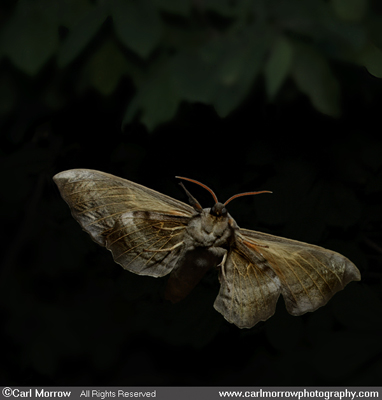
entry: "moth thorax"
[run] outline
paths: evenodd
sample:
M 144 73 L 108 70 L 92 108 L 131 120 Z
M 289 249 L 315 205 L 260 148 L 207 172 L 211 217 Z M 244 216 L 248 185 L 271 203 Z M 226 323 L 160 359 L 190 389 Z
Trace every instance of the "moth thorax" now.
M 217 217 L 224 216 L 227 214 L 227 209 L 226 211 L 225 205 L 219 202 L 218 202 L 211 208 L 210 213 L 210 214 Z

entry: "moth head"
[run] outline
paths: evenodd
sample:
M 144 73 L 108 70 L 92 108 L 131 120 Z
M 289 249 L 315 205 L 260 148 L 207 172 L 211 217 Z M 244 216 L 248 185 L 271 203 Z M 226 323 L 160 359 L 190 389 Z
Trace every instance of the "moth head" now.
M 215 202 L 214 206 L 210 210 L 210 214 L 216 217 L 224 217 L 228 214 L 226 206 L 229 202 L 238 197 L 249 195 L 254 195 L 264 193 L 273 193 L 270 191 L 264 191 L 250 192 L 240 193 L 233 196 L 228 199 L 224 204 L 219 202 L 214 192 L 210 188 L 198 181 L 188 178 L 176 176 L 176 178 L 186 180 L 197 184 L 203 187 L 210 192 L 213 197 Z M 185 187 L 181 181 L 180 184 L 185 191 L 189 199 L 191 205 L 197 212 L 201 213 L 203 209 L 199 202 L 191 195 Z
M 226 216 L 227 214 L 227 210 L 225 207 L 225 205 L 219 202 L 217 202 L 210 210 L 210 214 L 216 217 Z

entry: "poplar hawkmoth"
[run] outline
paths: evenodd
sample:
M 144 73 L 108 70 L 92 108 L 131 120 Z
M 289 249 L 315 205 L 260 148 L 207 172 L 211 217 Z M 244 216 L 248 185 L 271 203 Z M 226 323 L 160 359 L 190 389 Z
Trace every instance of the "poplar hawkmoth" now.
M 274 314 L 278 298 L 282 293 L 288 312 L 294 316 L 313 311 L 326 304 L 331 297 L 351 281 L 361 279 L 360 272 L 352 262 L 340 254 L 314 245 L 241 228 L 236 223 L 226 209 L 227 204 L 236 197 L 264 192 L 248 192 L 233 196 L 224 203 L 220 203 L 212 190 L 200 182 L 187 178 L 177 178 L 199 184 L 212 194 L 215 204 L 210 208 L 203 208 L 181 182 L 189 200 L 189 205 L 133 182 L 99 171 L 84 169 L 72 169 L 53 176 L 63 198 L 68 204 L 74 217 L 95 242 L 111 251 L 115 262 L 127 270 L 137 274 L 161 277 L 170 274 L 164 296 L 173 302 L 179 301 L 188 295 L 210 268 L 217 268 L 220 285 L 220 291 L 214 303 L 215 309 L 223 315 L 225 319 L 241 328 L 250 328 L 260 321 L 265 321 Z

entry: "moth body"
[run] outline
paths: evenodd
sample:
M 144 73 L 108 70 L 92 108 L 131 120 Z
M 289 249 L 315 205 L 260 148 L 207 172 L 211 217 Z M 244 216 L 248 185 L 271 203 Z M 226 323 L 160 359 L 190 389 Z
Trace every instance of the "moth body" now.
M 182 252 L 179 257 L 179 263 L 171 273 L 166 287 L 165 298 L 175 303 L 185 298 L 200 281 L 209 269 L 218 266 L 234 241 L 235 229 L 239 228 L 231 216 L 227 213 L 216 216 L 211 213 L 211 208 L 206 208 L 192 217 L 184 232 L 183 240 Z
M 231 243 L 233 239 L 235 230 L 238 226 L 231 216 L 227 212 L 225 215 L 215 216 L 211 213 L 211 208 L 204 208 L 201 213 L 194 216 L 190 221 L 186 229 L 186 233 L 194 243 L 195 246 L 210 247 L 220 247 L 227 248 Z

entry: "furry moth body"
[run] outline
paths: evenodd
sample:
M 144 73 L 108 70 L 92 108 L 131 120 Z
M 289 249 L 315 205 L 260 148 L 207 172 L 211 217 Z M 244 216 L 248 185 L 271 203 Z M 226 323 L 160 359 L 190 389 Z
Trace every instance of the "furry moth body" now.
M 300 315 L 325 305 L 334 294 L 345 287 L 351 281 L 361 279 L 359 271 L 353 263 L 338 253 L 313 245 L 240 228 L 226 210 L 225 205 L 234 198 L 246 194 L 255 194 L 260 192 L 246 193 L 234 196 L 223 204 L 218 201 L 212 190 L 196 181 L 185 178 L 206 188 L 214 196 L 215 204 L 212 208 L 202 208 L 196 199 L 185 188 L 191 206 L 133 182 L 99 171 L 83 169 L 75 169 L 59 173 L 53 178 L 59 189 L 63 198 L 68 204 L 74 217 L 95 242 L 111 251 L 115 262 L 133 273 L 158 277 L 170 274 L 166 290 L 165 297 L 175 302 L 187 296 L 208 270 L 213 267 L 218 267 L 220 287 L 214 306 L 227 320 L 241 328 L 252 328 L 257 322 L 266 320 L 274 314 L 279 294 L 283 295 L 288 312 L 293 315 Z

